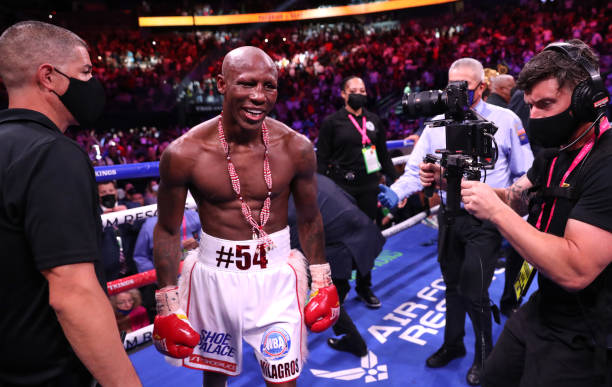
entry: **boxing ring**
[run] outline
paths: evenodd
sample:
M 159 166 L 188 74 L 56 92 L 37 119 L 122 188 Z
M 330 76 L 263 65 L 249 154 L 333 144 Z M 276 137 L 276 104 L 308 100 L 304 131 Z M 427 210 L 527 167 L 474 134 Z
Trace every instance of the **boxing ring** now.
M 361 359 L 349 353 L 336 351 L 327 346 L 326 339 L 334 336 L 332 329 L 319 334 L 309 333 L 308 344 L 310 354 L 297 383 L 302 386 L 466 386 L 465 375 L 473 360 L 474 337 L 470 320 L 466 317 L 465 344 L 468 351 L 467 356 L 453 361 L 444 368 L 432 369 L 425 367 L 425 360 L 442 345 L 445 319 L 444 285 L 437 260 L 437 230 L 426 223 L 427 214 L 421 213 L 384 231 L 387 240 L 383 250 L 376 259 L 372 274 L 373 291 L 381 299 L 382 305 L 380 309 L 368 309 L 358 298 L 353 288 L 349 293 L 344 305 L 367 344 L 369 353 Z M 152 325 L 127 334 L 124 345 L 144 386 L 202 386 L 202 372 L 170 366 L 151 344 Z M 97 181 L 158 176 L 158 163 L 142 163 L 95 168 Z M 261 370 L 249 345 L 244 345 L 242 375 L 229 379 L 229 386 L 264 386 Z M 103 225 L 131 222 L 157 215 L 156 204 L 102 215 Z M 107 287 L 110 294 L 154 283 L 156 279 L 154 269 L 128 277 L 109 282 Z M 504 280 L 503 269 L 497 269 L 489 290 L 492 301 L 498 303 L 503 290 Z M 502 315 L 502 325 L 493 324 L 493 337 L 495 342 L 506 320 Z M 195 203 L 189 199 L 185 208 L 196 208 Z

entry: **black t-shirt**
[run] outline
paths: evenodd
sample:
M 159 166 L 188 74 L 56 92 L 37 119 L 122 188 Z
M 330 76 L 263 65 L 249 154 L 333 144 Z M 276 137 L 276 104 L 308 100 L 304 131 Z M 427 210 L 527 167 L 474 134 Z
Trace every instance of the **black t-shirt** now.
M 63 265 L 94 261 L 100 284 L 105 285 L 99 254 L 101 222 L 97 207 L 97 192 L 94 173 L 87 155 L 76 142 L 69 139 L 45 116 L 37 112 L 24 109 L 0 110 L 0 265 L 0 309 L 3 313 L 0 322 L 0 383 L 40 383 L 68 370 L 79 368 L 79 361 L 74 354 L 49 303 L 48 283 L 40 271 Z
M 612 129 L 602 134 L 594 148 L 581 165 L 579 164 L 569 176 L 565 182 L 578 191 L 578 197 L 574 200 L 562 198 L 549 198 L 546 202 L 541 221 L 541 230 L 545 231 L 552 210 L 552 217 L 547 232 L 559 236 L 564 236 L 566 224 L 569 219 L 574 219 L 594 226 L 612 233 Z M 540 307 L 550 319 L 562 316 L 582 326 L 583 315 L 584 311 L 593 311 L 603 286 L 602 273 L 586 288 L 578 292 L 570 293 L 540 273 L 538 277 L 540 302 Z M 555 164 L 551 181 L 551 187 L 559 186 L 562 178 L 580 151 L 560 152 Z M 535 221 L 539 215 L 539 211 L 530 216 L 531 223 Z M 585 260 L 590 257 L 580 257 Z
M 362 137 L 360 133 L 348 117 L 349 112 L 344 107 L 325 118 L 320 129 L 317 145 L 317 151 L 318 173 L 327 175 L 339 184 L 347 184 L 342 178 L 346 172 L 351 171 L 356 175 L 355 184 L 371 183 L 377 187 L 378 180 L 377 173 L 367 174 L 362 151 Z M 355 117 L 357 123 L 361 127 L 364 114 L 366 118 L 366 133 L 371 142 L 376 148 L 378 159 L 382 167 L 381 171 L 392 179 L 396 179 L 396 172 L 388 153 L 386 145 L 386 132 L 378 116 L 362 108 L 363 115 Z M 330 164 L 335 165 L 339 172 L 334 175 L 333 168 L 329 168 Z

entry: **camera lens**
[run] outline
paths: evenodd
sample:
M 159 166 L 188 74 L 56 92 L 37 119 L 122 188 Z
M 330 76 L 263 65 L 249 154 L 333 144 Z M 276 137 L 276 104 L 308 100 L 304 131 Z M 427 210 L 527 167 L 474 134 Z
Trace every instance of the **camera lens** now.
M 447 110 L 446 105 L 446 93 L 441 90 L 430 90 L 426 91 L 418 92 L 403 95 L 402 104 L 404 113 L 413 118 L 434 116 L 443 113 Z

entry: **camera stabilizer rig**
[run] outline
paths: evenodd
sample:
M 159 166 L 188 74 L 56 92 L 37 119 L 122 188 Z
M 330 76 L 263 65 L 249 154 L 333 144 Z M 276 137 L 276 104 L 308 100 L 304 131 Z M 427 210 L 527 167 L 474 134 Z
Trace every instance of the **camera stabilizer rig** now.
M 445 206 L 445 213 L 448 223 L 452 223 L 456 215 L 460 212 L 461 192 L 461 181 L 464 176 L 470 180 L 481 180 L 481 170 L 485 170 L 485 178 L 487 169 L 493 169 L 498 156 L 498 150 L 494 135 L 498 129 L 492 122 L 488 121 L 470 108 L 468 101 L 468 93 L 467 82 L 450 82 L 444 90 L 433 90 L 407 94 L 402 99 L 403 111 L 410 117 L 432 116 L 444 113 L 445 118 L 426 122 L 426 126 L 445 127 L 446 149 L 436 150 L 440 157 L 429 153 L 424 159 L 425 163 L 439 163 L 443 169 L 447 184 L 447 202 Z M 433 186 L 424 189 L 425 195 L 429 197 L 433 195 Z

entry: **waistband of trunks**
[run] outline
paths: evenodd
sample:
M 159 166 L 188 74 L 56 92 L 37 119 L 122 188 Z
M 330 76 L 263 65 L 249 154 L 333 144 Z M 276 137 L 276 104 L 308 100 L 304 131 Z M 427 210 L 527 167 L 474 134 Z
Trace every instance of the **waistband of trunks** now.
M 207 266 L 220 270 L 238 272 L 249 272 L 269 269 L 280 266 L 286 263 L 290 252 L 290 237 L 289 228 L 288 226 L 281 230 L 268 235 L 274 243 L 274 248 L 266 252 L 259 241 L 254 239 L 238 241 L 222 239 L 206 234 L 203 230 L 201 235 L 200 245 L 197 253 L 198 261 Z

